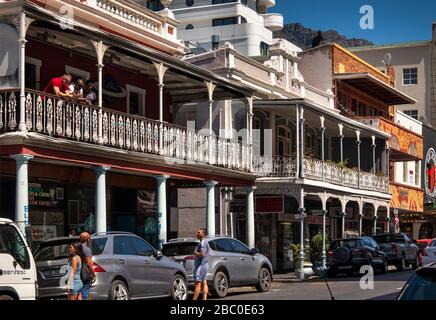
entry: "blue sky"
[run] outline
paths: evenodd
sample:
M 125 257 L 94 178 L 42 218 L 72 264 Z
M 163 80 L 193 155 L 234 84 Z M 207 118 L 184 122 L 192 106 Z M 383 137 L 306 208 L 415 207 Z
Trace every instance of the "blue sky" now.
M 277 12 L 283 14 L 285 23 L 296 22 L 300 22 L 306 27 L 323 30 L 335 29 L 341 34 L 351 38 L 364 38 L 378 44 L 431 39 L 432 22 L 436 22 L 436 0 L 430 0 L 308 0 L 304 1 L 288 0 L 276 0 L 276 6 L 271 8 L 270 12 Z M 359 25 L 362 16 L 359 12 L 362 5 L 371 5 L 374 9 L 374 21 L 375 25 L 373 30 L 362 30 Z

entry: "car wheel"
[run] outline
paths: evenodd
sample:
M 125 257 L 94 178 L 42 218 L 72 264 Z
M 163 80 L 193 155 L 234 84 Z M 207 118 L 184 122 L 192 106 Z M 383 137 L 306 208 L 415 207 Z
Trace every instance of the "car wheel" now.
M 0 295 L 0 299 L 1 301 L 8 300 L 14 300 L 14 298 L 8 295 Z
M 215 274 L 213 282 L 213 287 L 215 295 L 220 298 L 224 298 L 227 294 L 228 288 L 229 286 L 228 279 L 225 273 L 221 271 L 219 271 Z
M 258 278 L 258 282 L 256 285 L 256 287 L 257 291 L 262 292 L 266 292 L 270 290 L 271 282 L 271 275 L 268 269 L 264 267 L 262 267 L 259 273 Z
M 404 271 L 406 268 L 406 260 L 404 255 L 403 254 L 400 262 L 397 266 L 397 269 L 400 271 Z
M 188 289 L 186 281 L 181 275 L 175 275 L 172 282 L 171 289 L 171 296 L 173 300 L 187 300 L 188 294 Z
M 122 281 L 120 280 L 116 280 L 112 282 L 111 288 L 109 294 L 109 300 L 129 300 L 129 291 L 126 284 Z
M 419 259 L 419 255 L 416 255 L 415 261 L 411 264 L 413 269 L 417 269 L 419 267 L 420 263 Z

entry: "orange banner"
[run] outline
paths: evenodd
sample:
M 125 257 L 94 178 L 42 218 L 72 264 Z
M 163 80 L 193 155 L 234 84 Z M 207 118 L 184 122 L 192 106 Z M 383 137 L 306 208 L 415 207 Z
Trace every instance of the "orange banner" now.
M 390 189 L 392 196 L 390 204 L 391 208 L 401 209 L 403 210 L 419 212 L 423 212 L 423 191 L 421 190 L 409 188 L 405 186 L 393 185 L 391 182 Z
M 420 136 L 402 128 L 399 126 L 391 123 L 381 118 L 380 119 L 380 129 L 385 132 L 391 134 L 390 145 L 391 148 L 402 152 L 408 154 L 412 155 L 419 158 L 419 159 L 423 159 L 423 138 Z

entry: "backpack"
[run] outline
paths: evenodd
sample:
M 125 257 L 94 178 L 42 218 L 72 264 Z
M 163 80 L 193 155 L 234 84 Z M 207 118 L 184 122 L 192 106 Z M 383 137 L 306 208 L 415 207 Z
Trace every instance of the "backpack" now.
M 86 258 L 83 253 L 82 244 L 80 244 L 79 247 L 80 256 L 82 263 L 81 273 L 80 274 L 81 280 L 83 283 L 87 282 L 91 282 L 93 278 L 93 274 L 91 269 L 90 271 L 90 267 L 86 262 Z

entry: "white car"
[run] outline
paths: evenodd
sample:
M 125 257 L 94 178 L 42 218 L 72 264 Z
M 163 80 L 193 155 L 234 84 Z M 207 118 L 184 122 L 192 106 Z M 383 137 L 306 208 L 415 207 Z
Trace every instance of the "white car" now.
M 423 260 L 423 265 L 425 265 L 436 262 L 436 239 L 435 239 L 424 249 L 424 253 L 422 258 Z
M 37 284 L 36 267 L 32 253 L 25 239 L 18 226 L 12 221 L 8 219 L 0 218 L 0 300 L 35 300 L 37 289 Z

